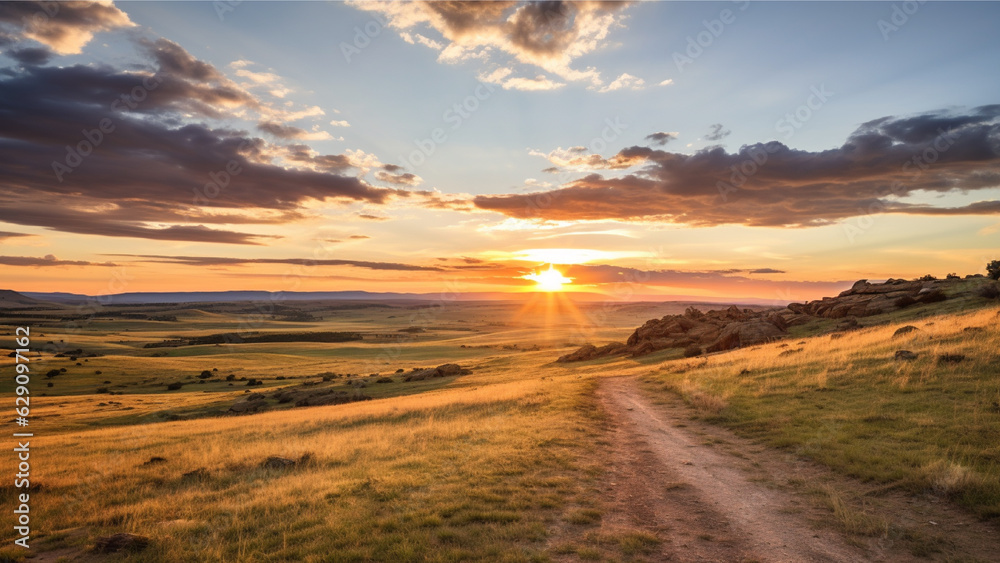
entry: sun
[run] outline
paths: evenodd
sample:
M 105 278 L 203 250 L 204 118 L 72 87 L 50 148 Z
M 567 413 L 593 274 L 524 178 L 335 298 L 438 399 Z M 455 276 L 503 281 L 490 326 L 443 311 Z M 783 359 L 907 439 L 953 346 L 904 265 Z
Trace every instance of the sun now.
M 536 273 L 526 274 L 523 278 L 537 282 L 536 289 L 541 291 L 552 292 L 562 291 L 564 285 L 572 283 L 572 278 L 567 278 L 561 272 L 557 270 L 550 264 L 549 269 Z

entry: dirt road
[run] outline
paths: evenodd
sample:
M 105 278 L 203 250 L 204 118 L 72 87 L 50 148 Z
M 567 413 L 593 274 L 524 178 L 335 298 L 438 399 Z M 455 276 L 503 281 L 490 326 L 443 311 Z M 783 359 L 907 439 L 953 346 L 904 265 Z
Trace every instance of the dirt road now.
M 905 560 L 849 546 L 836 531 L 815 525 L 821 509 L 774 484 L 773 466 L 762 464 L 754 456 L 766 453 L 751 444 L 739 444 L 739 454 L 729 453 L 735 449 L 698 433 L 685 413 L 651 404 L 639 391 L 633 379 L 613 378 L 602 381 L 597 398 L 612 420 L 612 471 L 608 480 L 606 496 L 612 506 L 604 524 L 649 528 L 666 540 L 653 559 L 675 561 L 714 561 L 809 562 L 887 560 Z M 794 473 L 795 468 L 780 469 Z

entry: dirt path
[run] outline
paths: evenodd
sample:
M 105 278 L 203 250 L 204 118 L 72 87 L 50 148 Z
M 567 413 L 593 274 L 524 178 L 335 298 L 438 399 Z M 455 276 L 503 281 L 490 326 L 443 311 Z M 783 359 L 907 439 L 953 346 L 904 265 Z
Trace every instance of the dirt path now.
M 634 379 L 610 378 L 601 382 L 597 397 L 611 419 L 612 460 L 606 495 L 611 504 L 611 512 L 605 520 L 605 526 L 638 526 L 655 531 L 665 540 L 655 560 L 686 561 L 730 561 L 793 562 L 822 561 L 913 560 L 909 557 L 892 557 L 848 545 L 838 532 L 815 525 L 820 508 L 772 485 L 770 470 L 753 458 L 763 453 L 762 448 L 742 443 L 739 454 L 730 453 L 689 428 L 688 414 L 651 404 L 640 392 Z

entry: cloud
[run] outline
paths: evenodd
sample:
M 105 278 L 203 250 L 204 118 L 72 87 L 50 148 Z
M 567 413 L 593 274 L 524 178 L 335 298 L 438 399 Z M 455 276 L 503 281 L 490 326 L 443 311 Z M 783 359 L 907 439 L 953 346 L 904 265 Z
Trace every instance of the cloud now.
M 345 120 L 333 120 L 328 123 L 332 126 L 339 127 L 350 127 L 350 123 Z
M 422 178 L 415 174 L 411 173 L 394 174 L 384 171 L 377 171 L 374 175 L 377 180 L 398 185 L 405 185 L 412 186 L 420 184 L 422 182 Z
M 258 129 L 274 136 L 280 139 L 301 140 L 328 140 L 333 138 L 328 132 L 322 131 L 307 131 L 301 128 L 271 121 L 263 121 L 257 124 Z
M 439 52 L 438 61 L 446 63 L 480 60 L 489 67 L 513 69 L 508 73 L 486 75 L 507 89 L 533 90 L 554 89 L 564 84 L 545 75 L 553 75 L 564 81 L 581 81 L 595 87 L 604 86 L 599 72 L 595 67 L 574 68 L 577 59 L 604 46 L 611 31 L 624 25 L 626 2 L 536 2 L 522 3 L 506 1 L 476 2 L 426 2 L 356 1 L 350 3 L 361 10 L 377 12 L 388 19 L 388 26 L 396 30 L 406 42 L 423 44 Z M 420 34 L 417 30 L 435 34 L 439 39 Z
M 742 275 L 746 270 L 724 270 L 688 271 L 667 269 L 661 270 L 650 270 L 603 265 L 584 264 L 564 267 L 564 275 L 574 278 L 576 284 L 613 285 L 625 284 L 629 285 L 686 289 L 706 290 L 721 294 L 751 296 L 788 295 L 793 294 L 826 295 L 839 292 L 852 282 L 844 281 L 778 281 L 752 278 Z
M 352 235 L 348 238 L 358 240 L 370 239 L 372 237 L 365 235 Z
M 556 167 L 546 168 L 544 172 L 558 172 L 564 169 L 579 171 L 596 170 L 602 169 L 619 170 L 628 168 L 645 162 L 645 154 L 634 154 L 627 149 L 610 158 L 605 158 L 601 155 L 589 153 L 587 148 L 582 146 L 576 146 L 565 149 L 561 147 L 546 153 L 535 150 L 529 150 L 529 155 L 544 157 Z
M 645 139 L 650 141 L 654 144 L 661 146 L 665 145 L 669 142 L 676 139 L 678 136 L 678 132 L 656 132 L 646 136 Z
M 623 73 L 613 81 L 605 86 L 598 89 L 598 92 L 603 93 L 623 89 L 640 90 L 644 88 L 645 84 L 644 80 L 631 75 L 627 73 Z
M 202 225 L 172 225 L 165 227 L 153 226 L 143 221 L 114 219 L 101 212 L 85 212 L 60 208 L 54 201 L 52 206 L 41 207 L 21 206 L 16 202 L 10 202 L 0 208 L 0 221 L 12 224 L 43 227 L 58 231 L 71 233 L 102 236 L 139 238 L 152 240 L 201 242 L 231 244 L 253 245 L 262 244 L 262 240 L 276 237 L 209 228 Z
M 724 130 L 723 125 L 718 123 L 710 126 L 711 132 L 705 135 L 704 139 L 711 141 L 717 141 L 722 139 L 731 134 L 731 130 Z
M 95 33 L 134 26 L 126 14 L 113 5 L 110 1 L 100 2 L 50 2 L 20 1 L 18 2 L 0 2 L 0 30 L 12 35 L 17 40 L 30 39 L 38 42 L 63 55 L 70 54 L 79 54 L 84 46 L 92 39 Z
M 0 231 L 0 240 L 5 240 L 9 238 L 29 237 L 34 235 L 29 234 L 25 233 L 12 232 L 8 231 Z
M 543 75 L 539 75 L 534 78 L 515 77 L 504 80 L 500 82 L 502 87 L 507 90 L 533 91 L 556 90 L 566 85 L 563 83 L 554 81 Z
M 31 66 L 38 66 L 47 64 L 53 56 L 53 52 L 45 48 L 24 48 L 11 50 L 5 53 L 6 54 L 21 64 Z
M 362 219 L 376 221 L 386 221 L 390 219 L 388 217 L 380 216 L 367 213 L 357 213 L 356 216 Z
M 98 263 L 83 261 L 59 260 L 53 255 L 49 254 L 41 258 L 35 257 L 0 256 L 0 264 L 8 266 L 31 267 L 73 266 L 96 266 L 113 267 L 118 265 L 110 262 Z
M 378 187 L 343 172 L 375 162 L 359 151 L 342 155 L 322 155 L 302 144 L 274 144 L 211 120 L 258 115 L 263 128 L 280 141 L 318 138 L 322 133 L 282 124 L 282 110 L 274 110 L 224 76 L 216 67 L 192 57 L 173 41 L 144 39 L 136 40 L 150 63 L 121 70 L 102 65 L 30 66 L 0 74 L 0 221 L 82 234 L 235 244 L 259 244 L 269 237 L 203 226 L 210 223 L 268 223 L 297 220 L 309 202 L 357 202 L 375 205 L 412 194 L 403 190 Z M 291 116 L 316 115 L 311 107 Z M 112 129 L 99 131 L 101 120 Z
M 787 272 L 771 268 L 757 268 L 759 269 L 754 269 L 747 272 L 750 274 L 783 274 Z
M 124 254 L 111 254 L 108 256 L 136 258 L 142 261 L 179 264 L 198 267 L 258 264 L 285 264 L 305 266 L 349 266 L 374 270 L 413 271 L 443 271 L 437 267 L 385 262 L 360 261 L 354 260 L 289 258 L 244 258 L 222 257 L 187 256 L 146 255 Z
M 674 84 L 672 79 L 666 79 L 658 83 L 658 86 L 666 86 Z
M 907 201 L 908 195 L 966 193 L 1000 187 L 1000 156 L 990 148 L 1000 141 L 1000 104 L 963 111 L 937 111 L 906 117 L 883 117 L 863 124 L 838 148 L 815 152 L 792 149 L 776 141 L 745 146 L 732 154 L 717 146 L 690 155 L 636 146 L 627 148 L 607 160 L 586 160 L 587 166 L 598 167 L 617 162 L 643 165 L 638 172 L 611 179 L 595 173 L 545 192 L 545 207 L 536 205 L 539 193 L 474 196 L 475 207 L 522 219 L 573 220 L 642 220 L 705 226 L 732 224 L 777 227 L 804 227 L 825 225 L 856 216 L 885 213 L 927 215 L 983 215 L 1000 213 L 1000 201 L 987 200 L 956 207 Z

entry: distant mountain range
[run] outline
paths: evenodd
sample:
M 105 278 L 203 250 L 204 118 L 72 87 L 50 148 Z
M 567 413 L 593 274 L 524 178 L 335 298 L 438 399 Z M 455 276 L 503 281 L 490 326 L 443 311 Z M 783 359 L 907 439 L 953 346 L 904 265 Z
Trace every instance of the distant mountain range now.
M 84 303 L 96 299 L 106 305 L 202 303 L 207 302 L 280 301 L 358 300 L 363 301 L 445 301 L 520 300 L 532 295 L 498 292 L 436 293 L 409 293 L 353 291 L 312 292 L 226 291 L 200 292 L 138 292 L 96 296 L 62 292 L 17 292 L 9 290 L 0 290 L 0 308 L 40 306 L 47 303 L 68 304 Z M 771 299 L 745 298 L 709 298 L 702 296 L 678 295 L 632 295 L 625 299 L 589 292 L 567 292 L 562 294 L 575 301 L 584 302 L 619 301 L 642 302 L 655 302 L 674 301 L 728 304 L 732 303 L 783 306 L 785 302 L 779 303 Z

